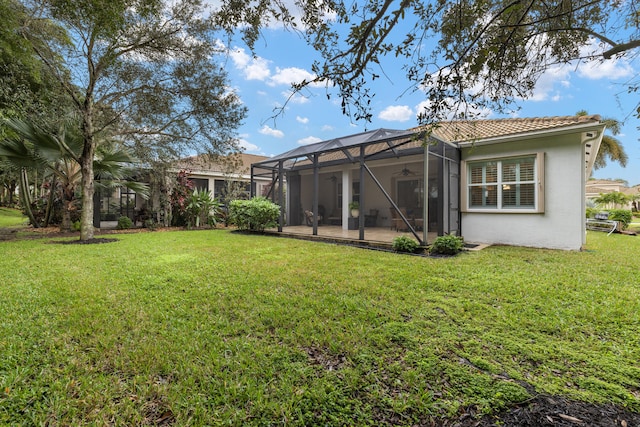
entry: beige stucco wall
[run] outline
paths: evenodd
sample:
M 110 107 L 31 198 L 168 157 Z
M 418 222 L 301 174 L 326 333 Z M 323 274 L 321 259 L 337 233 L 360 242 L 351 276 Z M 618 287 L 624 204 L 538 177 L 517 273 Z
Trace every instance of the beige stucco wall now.
M 543 138 L 466 148 L 462 152 L 462 159 L 466 161 L 482 158 L 532 154 L 544 151 L 544 213 L 482 213 L 462 212 L 461 230 L 465 241 L 470 242 L 577 250 L 583 246 L 585 237 L 584 224 L 584 183 L 585 165 L 584 152 L 580 133 Z M 466 197 L 466 186 L 462 183 L 462 198 Z

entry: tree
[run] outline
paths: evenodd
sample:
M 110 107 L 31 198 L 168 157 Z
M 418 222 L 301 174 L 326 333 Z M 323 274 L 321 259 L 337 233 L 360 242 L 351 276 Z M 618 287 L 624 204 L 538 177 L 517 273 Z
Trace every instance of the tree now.
M 21 35 L 30 20 L 27 11 L 18 0 L 0 0 L 0 14 L 3 18 L 0 27 L 0 117 L 15 117 L 24 119 L 28 116 L 31 121 L 41 124 L 54 121 L 66 115 L 60 112 L 67 107 L 66 96 L 46 66 L 35 53 L 33 44 L 41 44 L 41 40 L 35 37 L 27 39 Z M 39 27 L 39 32 L 45 39 L 54 40 L 61 45 L 68 42 L 61 28 L 50 22 L 40 22 Z M 60 58 L 52 57 L 52 64 L 60 68 Z
M 595 203 L 602 205 L 609 208 L 612 204 L 614 208 L 625 205 L 631 201 L 631 198 L 625 194 L 621 192 L 616 191 L 614 192 L 606 193 L 602 193 L 596 198 L 594 200 Z
M 26 178 L 26 171 L 30 169 L 44 169 L 52 176 L 45 225 L 48 221 L 49 213 L 52 208 L 54 191 L 59 190 L 59 197 L 63 202 L 61 231 L 69 231 L 71 227 L 71 214 L 77 199 L 77 190 L 81 183 L 80 158 L 83 148 L 83 141 L 77 127 L 72 124 L 62 128 L 57 134 L 50 133 L 30 123 L 14 119 L 6 120 L 6 125 L 14 134 L 0 142 L 0 158 L 22 169 L 22 178 L 20 182 L 20 188 L 26 213 L 34 227 L 39 226 L 38 222 L 30 208 L 30 201 L 26 194 L 29 185 Z M 96 181 L 103 187 L 126 186 L 133 189 L 144 197 L 148 196 L 148 186 L 127 180 L 128 167 L 135 161 L 126 149 L 119 149 L 117 145 L 104 143 L 98 146 L 93 163 Z
M 604 61 L 622 55 L 632 55 L 640 45 L 640 30 L 637 0 L 556 0 L 550 1 L 528 0 L 373 0 L 354 2 L 339 0 L 298 0 L 295 9 L 282 0 L 223 0 L 218 12 L 218 21 L 231 33 L 240 30 L 247 44 L 252 47 L 263 28 L 273 19 L 299 31 L 323 58 L 313 64 L 315 79 L 337 87 L 344 111 L 358 119 L 370 119 L 371 93 L 367 83 L 384 73 L 383 60 L 386 55 L 399 57 L 414 89 L 424 90 L 431 105 L 421 118 L 427 122 L 449 117 L 452 111 L 466 118 L 485 107 L 504 112 L 517 99 L 530 95 L 539 77 L 552 65 L 577 61 Z M 294 87 L 298 90 L 313 82 L 305 81 Z M 638 90 L 639 84 L 635 81 L 630 83 L 630 90 Z M 636 113 L 640 117 L 640 103 Z
M 136 156 L 148 161 L 171 158 L 190 151 L 224 152 L 236 149 L 235 130 L 247 111 L 226 83 L 226 74 L 215 62 L 215 55 L 219 50 L 215 36 L 215 27 L 199 0 L 179 0 L 168 2 L 157 0 L 47 0 L 30 6 L 31 21 L 21 34 L 29 40 L 36 39 L 44 43 L 32 43 L 33 48 L 70 98 L 79 117 L 83 148 L 79 158 L 82 194 L 81 240 L 93 239 L 93 208 L 94 178 L 93 161 L 99 141 L 115 138 L 133 149 Z M 66 30 L 71 44 L 65 45 L 53 39 L 44 39 L 41 30 L 42 22 L 54 21 Z M 56 60 L 63 57 L 65 68 L 58 67 Z M 65 77 L 69 71 L 73 77 L 71 82 Z

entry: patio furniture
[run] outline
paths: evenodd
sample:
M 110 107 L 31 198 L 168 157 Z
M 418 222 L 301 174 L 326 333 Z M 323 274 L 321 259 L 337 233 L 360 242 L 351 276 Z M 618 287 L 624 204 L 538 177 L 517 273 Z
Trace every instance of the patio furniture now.
M 304 210 L 305 221 L 307 226 L 313 226 L 314 218 L 314 213 L 308 210 Z M 318 224 L 320 224 L 322 220 L 322 216 L 318 215 L 317 217 L 318 221 Z
M 327 223 L 330 225 L 341 225 L 342 221 L 342 216 L 340 211 L 339 210 L 335 210 L 331 212 L 331 213 L 327 218 Z
M 376 209 L 370 209 L 370 213 L 369 214 L 365 214 L 365 227 L 375 227 L 377 222 L 377 219 L 379 211 Z
M 391 229 L 398 231 L 408 231 L 409 229 L 407 225 L 397 211 L 392 207 L 390 207 L 391 221 Z M 408 221 L 413 227 L 414 225 L 413 220 L 407 216 L 406 208 L 398 208 L 402 214 Z
M 603 231 L 608 233 L 608 235 L 612 234 L 617 229 L 619 224 L 618 221 L 612 220 L 609 219 L 609 212 L 599 212 L 592 218 L 588 218 L 586 221 L 586 228 L 589 230 L 599 231 Z

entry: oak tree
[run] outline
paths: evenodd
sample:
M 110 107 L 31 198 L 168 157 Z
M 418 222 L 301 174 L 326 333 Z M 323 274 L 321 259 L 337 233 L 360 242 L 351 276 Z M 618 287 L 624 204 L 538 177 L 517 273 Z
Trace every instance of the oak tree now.
M 43 41 L 32 44 L 35 51 L 71 99 L 76 113 L 80 118 L 83 149 L 80 156 L 82 198 L 81 241 L 93 238 L 93 205 L 94 179 L 93 162 L 98 141 L 116 139 L 132 149 L 137 157 L 150 163 L 194 152 L 224 153 L 236 149 L 235 131 L 245 115 L 245 109 L 236 95 L 227 85 L 227 76 L 216 60 L 219 50 L 213 21 L 200 0 L 178 0 L 169 2 L 160 0 L 60 0 L 24 1 L 31 19 L 21 32 L 24 38 Z M 54 39 L 43 38 L 40 30 L 45 22 L 54 22 L 65 30 L 70 43 L 63 44 Z M 58 66 L 58 57 L 63 59 L 63 67 Z

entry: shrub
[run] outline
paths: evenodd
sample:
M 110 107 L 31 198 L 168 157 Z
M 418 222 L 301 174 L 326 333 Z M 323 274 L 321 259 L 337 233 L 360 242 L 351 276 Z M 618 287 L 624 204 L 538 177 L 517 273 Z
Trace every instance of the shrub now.
M 72 223 L 71 227 L 72 231 L 80 231 L 81 229 L 81 223 L 80 221 L 76 221 Z
M 118 219 L 117 227 L 116 228 L 120 230 L 132 228 L 133 224 L 130 218 L 125 216 L 120 216 Z
M 596 213 L 600 212 L 600 210 L 596 208 L 592 207 L 587 207 L 586 210 L 586 218 L 592 218 L 594 217 Z
M 250 200 L 234 200 L 229 203 L 229 222 L 236 225 L 241 230 L 263 231 L 266 228 L 273 227 L 277 224 L 277 220 L 280 214 L 280 209 L 279 205 L 273 203 L 262 197 L 256 197 Z
M 157 229 L 158 225 L 153 219 L 146 219 L 143 223 L 143 227 L 148 229 L 152 231 L 154 231 Z
M 204 224 L 210 225 L 211 227 L 215 227 L 220 210 L 220 204 L 216 199 L 212 198 L 210 193 L 205 190 L 199 191 L 196 189 L 186 198 L 185 210 L 188 228 L 195 227 L 197 228 Z
M 405 236 L 399 236 L 394 239 L 392 245 L 393 249 L 398 252 L 415 253 L 420 245 L 417 242 L 409 237 Z
M 455 255 L 462 251 L 464 245 L 462 237 L 451 235 L 446 235 L 444 236 L 440 236 L 435 239 L 433 244 L 431 248 L 431 253 L 435 254 L 450 255 Z
M 618 221 L 622 224 L 622 229 L 626 229 L 632 220 L 632 213 L 630 210 L 618 209 L 614 209 L 609 211 L 609 215 L 608 219 Z

